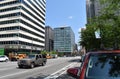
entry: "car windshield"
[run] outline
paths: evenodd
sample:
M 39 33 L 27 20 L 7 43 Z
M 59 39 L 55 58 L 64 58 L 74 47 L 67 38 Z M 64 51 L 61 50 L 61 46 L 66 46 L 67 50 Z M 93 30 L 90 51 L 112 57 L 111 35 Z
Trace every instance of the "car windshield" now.
M 86 78 L 84 79 L 120 79 L 120 54 L 93 54 L 95 55 L 91 55 L 89 61 L 87 68 L 86 74 Z
M 0 58 L 4 58 L 6 56 L 0 56 Z
M 35 55 L 28 55 L 28 58 L 35 58 Z

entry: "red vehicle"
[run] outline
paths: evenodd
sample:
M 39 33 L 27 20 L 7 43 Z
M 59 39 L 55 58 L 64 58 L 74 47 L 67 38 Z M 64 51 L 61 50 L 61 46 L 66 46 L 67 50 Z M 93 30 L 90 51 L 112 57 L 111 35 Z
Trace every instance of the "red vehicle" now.
M 83 60 L 82 64 L 80 68 L 71 68 L 67 70 L 67 73 L 71 75 L 77 79 L 120 79 L 120 51 L 101 51 L 97 52 L 91 52 L 87 53 L 85 57 L 84 58 L 84 62 Z

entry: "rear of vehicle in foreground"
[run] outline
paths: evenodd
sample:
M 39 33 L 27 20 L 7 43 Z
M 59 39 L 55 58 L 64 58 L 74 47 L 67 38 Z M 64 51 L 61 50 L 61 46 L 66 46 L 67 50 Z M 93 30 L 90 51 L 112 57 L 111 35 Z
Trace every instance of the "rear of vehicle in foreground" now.
M 120 51 L 105 51 L 101 52 L 91 52 L 86 55 L 81 67 L 76 69 L 77 68 L 71 68 L 67 70 L 67 72 L 78 79 L 120 79 Z

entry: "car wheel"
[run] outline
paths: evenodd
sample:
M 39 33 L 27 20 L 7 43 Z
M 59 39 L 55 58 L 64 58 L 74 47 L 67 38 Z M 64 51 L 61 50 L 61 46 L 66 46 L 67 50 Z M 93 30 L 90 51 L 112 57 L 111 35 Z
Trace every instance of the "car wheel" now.
M 34 63 L 31 63 L 30 68 L 34 68 Z
M 44 62 L 43 61 L 42 66 L 45 66 L 46 63 Z
M 5 62 L 8 62 L 8 59 L 6 59 Z
M 17 67 L 22 68 L 24 67 L 19 65 L 19 66 Z

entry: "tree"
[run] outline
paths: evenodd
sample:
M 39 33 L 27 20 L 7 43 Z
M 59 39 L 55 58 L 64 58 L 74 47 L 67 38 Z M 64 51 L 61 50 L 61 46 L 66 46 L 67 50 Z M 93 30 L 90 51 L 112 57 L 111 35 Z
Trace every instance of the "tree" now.
M 120 39 L 120 14 L 119 16 L 120 12 L 119 14 L 120 11 L 120 7 L 119 3 L 120 5 L 120 0 L 100 0 L 101 4 L 104 5 L 108 5 L 106 7 L 102 9 L 100 18 L 105 22 L 106 22 L 106 25 L 103 26 L 108 26 L 108 24 L 110 28 L 111 26 L 112 30 L 107 30 L 112 32 L 111 35 L 112 36 L 111 39 L 112 44 L 113 42 L 113 47 L 114 49 L 118 49 L 120 44 L 120 42 L 117 40 Z M 109 38 L 110 40 L 110 37 Z
M 50 54 L 57 54 L 57 52 L 55 51 L 51 51 Z
M 47 53 L 47 51 L 43 50 L 39 53 L 44 54 L 46 55 Z
M 120 0 L 99 0 L 101 4 L 101 6 L 104 6 L 104 9 L 103 7 L 100 13 L 100 16 L 96 16 L 91 19 L 89 19 L 90 23 L 86 25 L 86 29 L 82 31 L 81 32 L 81 37 L 80 37 L 81 39 L 79 43 L 81 44 L 79 45 L 85 46 L 88 51 L 95 48 L 96 49 L 102 48 L 101 47 L 103 44 L 103 47 L 107 48 L 111 48 L 115 47 L 113 48 L 118 49 L 120 45 L 120 41 L 117 40 L 120 39 L 120 14 L 119 16 L 120 8 Z M 94 34 L 97 29 L 100 29 L 100 37 L 101 37 L 100 39 L 96 39 L 95 36 L 95 34 Z
M 85 46 L 87 50 L 88 51 L 92 50 L 100 48 L 99 47 L 99 42 L 100 42 L 97 38 L 96 40 L 95 34 L 94 34 L 96 29 L 95 28 L 93 25 L 89 24 L 85 27 L 87 28 L 79 33 L 81 33 L 81 41 L 79 42 L 81 46 L 82 44 L 83 48 Z

